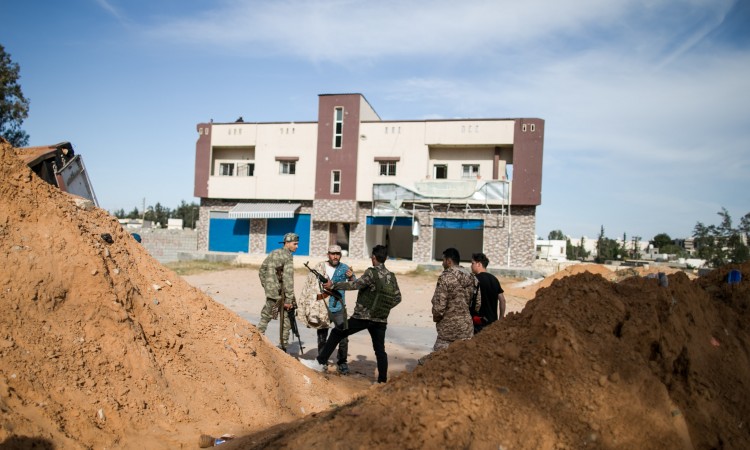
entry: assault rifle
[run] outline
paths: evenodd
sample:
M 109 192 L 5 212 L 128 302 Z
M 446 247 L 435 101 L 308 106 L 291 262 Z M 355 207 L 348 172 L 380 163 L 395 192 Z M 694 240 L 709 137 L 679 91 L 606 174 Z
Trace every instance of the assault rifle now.
M 315 275 L 321 285 L 321 288 L 324 293 L 334 297 L 338 303 L 343 301 L 341 294 L 337 291 L 333 290 L 329 290 L 322 287 L 322 285 L 328 282 L 328 278 L 320 273 L 316 270 L 309 267 L 308 262 L 305 262 L 304 265 L 313 275 Z
M 281 266 L 276 268 L 276 273 L 280 288 L 279 288 L 281 296 L 279 301 L 280 343 L 285 352 L 286 348 L 283 344 L 283 324 L 284 322 L 282 314 L 284 313 L 284 306 L 286 299 L 286 295 L 283 280 L 283 266 Z M 296 320 L 295 313 L 296 307 L 293 307 L 286 312 L 290 322 L 290 328 L 292 335 L 297 337 L 300 348 L 300 354 L 304 354 L 304 349 L 302 343 Z

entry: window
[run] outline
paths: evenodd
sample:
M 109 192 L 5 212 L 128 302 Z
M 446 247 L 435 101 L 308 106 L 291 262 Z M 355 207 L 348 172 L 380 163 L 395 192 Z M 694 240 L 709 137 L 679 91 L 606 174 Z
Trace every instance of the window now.
M 334 131 L 333 148 L 342 148 L 343 128 L 343 107 L 336 107 L 334 115 Z
M 341 190 L 341 171 L 335 170 L 331 172 L 331 193 L 334 194 L 340 194 Z
M 479 175 L 479 165 L 477 164 L 465 164 L 463 165 L 462 166 L 462 178 L 477 178 Z
M 223 176 L 233 176 L 234 172 L 234 163 L 220 163 L 220 175 Z
M 246 164 L 238 164 L 237 167 L 237 176 L 253 176 L 254 174 L 254 163 L 248 163 Z
M 434 168 L 434 173 L 433 175 L 435 179 L 447 179 L 448 177 L 448 169 L 447 165 L 435 165 Z
M 280 161 L 280 168 L 279 173 L 282 174 L 288 174 L 292 175 L 295 174 L 296 170 L 296 162 L 294 161 Z
M 380 168 L 379 175 L 382 176 L 396 176 L 396 161 L 380 161 L 379 164 Z

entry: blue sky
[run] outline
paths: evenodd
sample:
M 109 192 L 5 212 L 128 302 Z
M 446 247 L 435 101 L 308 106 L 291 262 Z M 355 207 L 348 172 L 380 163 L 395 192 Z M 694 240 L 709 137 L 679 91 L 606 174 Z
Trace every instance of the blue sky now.
M 30 115 L 23 125 L 33 146 L 70 141 L 84 158 L 101 207 L 113 211 L 158 203 L 171 208 L 192 201 L 196 123 L 207 121 L 230 122 L 242 115 L 246 121 L 316 121 L 318 94 L 361 92 L 384 120 L 537 117 L 546 120 L 542 204 L 537 211 L 537 234 L 544 237 L 555 228 L 573 236 L 595 237 L 603 226 L 608 237 L 639 236 L 646 240 L 663 231 L 673 237 L 689 237 L 696 223 L 719 224 L 718 210 L 726 206 L 736 224 L 750 209 L 750 18 L 750 2 L 729 0 L 428 1 L 302 0 L 249 1 L 121 0 L 2 0 L 3 25 L 0 29 L 0 43 L 21 68 L 21 86 L 30 103 Z

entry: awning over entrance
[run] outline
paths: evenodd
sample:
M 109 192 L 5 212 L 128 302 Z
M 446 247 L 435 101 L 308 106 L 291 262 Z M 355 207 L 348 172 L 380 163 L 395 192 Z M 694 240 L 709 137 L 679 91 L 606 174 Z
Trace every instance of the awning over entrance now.
M 302 204 L 296 203 L 239 203 L 229 211 L 228 218 L 241 219 L 250 219 L 265 218 L 267 219 L 294 218 L 295 213 Z

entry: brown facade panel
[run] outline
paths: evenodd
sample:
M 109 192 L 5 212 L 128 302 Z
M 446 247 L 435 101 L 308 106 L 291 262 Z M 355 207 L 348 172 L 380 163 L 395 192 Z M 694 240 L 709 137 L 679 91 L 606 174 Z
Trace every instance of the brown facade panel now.
M 210 123 L 199 123 L 197 129 L 199 136 L 196 145 L 195 170 L 194 187 L 194 196 L 200 198 L 208 197 L 208 183 L 210 172 L 211 134 L 212 128 Z
M 352 200 L 356 199 L 357 161 L 359 134 L 359 123 L 361 94 L 345 94 L 341 95 L 319 95 L 318 128 L 316 165 L 315 199 L 329 199 Z M 334 148 L 335 108 L 343 108 L 343 121 L 342 140 L 340 148 Z M 335 194 L 331 192 L 331 171 L 340 171 L 342 178 L 340 193 Z
M 538 119 L 517 119 L 515 124 L 513 154 L 513 166 L 512 205 L 532 205 L 537 206 L 541 204 L 542 171 L 543 146 L 544 142 L 544 120 Z

